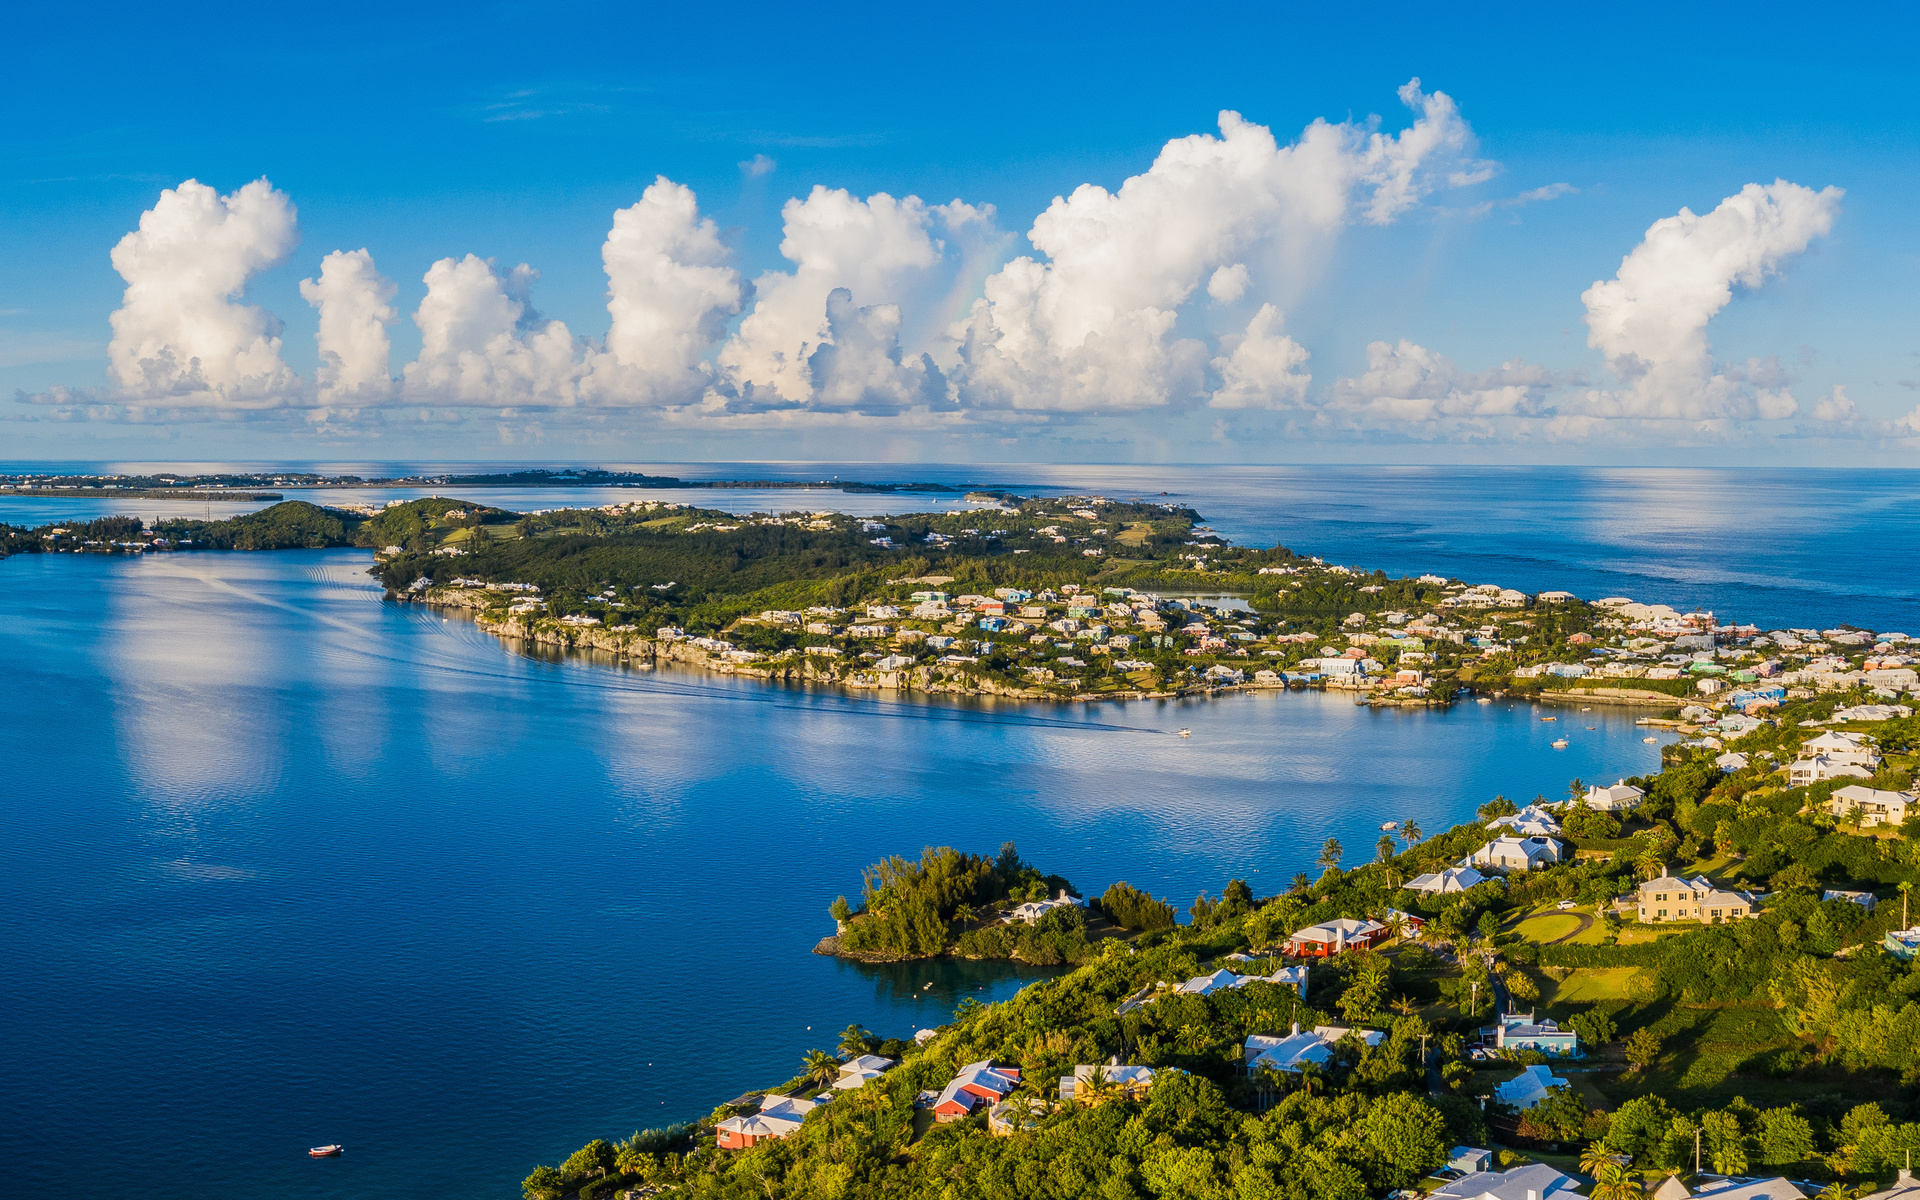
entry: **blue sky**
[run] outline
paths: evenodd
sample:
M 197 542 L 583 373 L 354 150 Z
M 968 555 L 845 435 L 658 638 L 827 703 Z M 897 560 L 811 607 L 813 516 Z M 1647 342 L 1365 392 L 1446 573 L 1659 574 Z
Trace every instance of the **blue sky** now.
M 1197 15 L 1129 6 L 607 8 L 501 5 L 331 6 L 322 14 L 218 5 L 159 20 L 152 10 L 18 13 L 13 99 L 0 118 L 0 414 L 8 458 L 860 458 L 922 460 L 1910 463 L 1920 442 L 1915 147 L 1911 10 L 1625 9 L 1571 15 L 1533 4 L 1461 17 L 1434 8 L 1218 7 Z M 1130 204 L 1070 204 L 1041 251 L 1028 235 L 1054 198 L 1148 174 L 1170 140 L 1214 138 Z M 672 261 L 635 260 L 614 316 L 602 254 L 616 210 L 631 208 L 639 242 Z M 1338 163 L 1305 168 L 1282 159 L 1317 118 L 1345 139 Z M 109 253 L 152 212 L 154 225 L 135 301 Z M 330 278 L 339 328 L 331 376 L 314 341 L 321 314 L 299 283 Z M 1273 202 L 1201 178 L 1225 145 Z M 1221 133 L 1222 109 L 1270 132 L 1280 157 Z M 1649 227 L 1686 209 L 1704 219 L 1752 183 L 1763 187 L 1704 222 L 1649 239 Z M 279 345 L 244 369 L 213 361 L 278 328 Z M 790 217 L 817 239 L 809 265 L 781 255 Z M 229 280 L 194 293 L 193 273 L 229 252 Z M 1292 198 L 1301 178 L 1343 204 L 1336 214 Z M 1021 255 L 1041 274 L 1002 274 Z

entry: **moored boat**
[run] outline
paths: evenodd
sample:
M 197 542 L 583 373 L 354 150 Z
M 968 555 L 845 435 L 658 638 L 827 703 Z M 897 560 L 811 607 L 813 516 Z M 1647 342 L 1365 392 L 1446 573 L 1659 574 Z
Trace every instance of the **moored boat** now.
M 1553 749 L 1564 749 L 1568 747 L 1570 743 L 1566 738 L 1560 738 L 1550 743 Z
M 310 1148 L 309 1155 L 314 1158 L 336 1157 L 342 1154 L 344 1146 L 336 1144 Z

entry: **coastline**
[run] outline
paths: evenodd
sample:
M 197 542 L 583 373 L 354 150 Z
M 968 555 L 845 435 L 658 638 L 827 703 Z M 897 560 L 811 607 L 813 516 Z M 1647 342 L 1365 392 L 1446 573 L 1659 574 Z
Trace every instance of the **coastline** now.
M 433 588 L 422 594 L 396 594 L 393 600 L 470 613 L 477 628 L 504 641 L 522 641 L 555 649 L 600 651 L 619 658 L 787 683 L 830 685 L 857 691 L 891 691 L 902 695 L 989 696 L 997 698 L 1057 703 L 1199 698 L 1238 693 L 1305 689 L 1353 692 L 1355 705 L 1375 707 L 1448 707 L 1454 698 L 1379 695 L 1370 689 L 1343 687 L 1323 682 L 1314 685 L 1254 680 L 1171 690 L 1139 689 L 1064 694 L 1039 688 L 1010 686 L 927 663 L 897 670 L 849 669 L 850 664 L 823 656 L 804 656 L 788 660 L 728 661 L 687 641 L 666 641 L 619 627 L 563 625 L 549 619 L 529 620 L 517 614 L 496 621 L 485 616 L 487 593 L 458 588 Z M 1666 707 L 1678 706 L 1668 697 Z

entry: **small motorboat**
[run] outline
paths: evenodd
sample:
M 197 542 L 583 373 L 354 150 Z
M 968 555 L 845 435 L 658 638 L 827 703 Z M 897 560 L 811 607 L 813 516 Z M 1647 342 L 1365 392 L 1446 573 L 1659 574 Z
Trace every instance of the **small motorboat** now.
M 1491 698 L 1487 697 L 1479 697 L 1476 702 L 1480 704 L 1492 704 L 1493 702 Z
M 1569 741 L 1563 737 L 1555 740 L 1551 744 L 1552 748 L 1559 749 L 1565 749 L 1570 745 Z
M 337 1157 L 343 1153 L 344 1146 L 336 1144 L 328 1145 L 310 1148 L 309 1153 L 310 1157 L 317 1158 Z
M 1591 706 L 1583 706 L 1581 711 L 1591 711 Z
M 1178 731 L 1178 736 L 1183 738 L 1192 737 L 1191 729 L 1183 728 Z
M 1398 821 L 1388 821 L 1383 823 L 1378 827 L 1383 831 L 1390 832 L 1398 829 L 1399 825 Z
M 1642 739 L 1644 743 L 1651 744 L 1656 743 L 1658 739 L 1653 736 L 1647 736 Z
M 1557 717 L 1549 716 L 1541 717 L 1541 722 L 1552 722 L 1557 721 Z

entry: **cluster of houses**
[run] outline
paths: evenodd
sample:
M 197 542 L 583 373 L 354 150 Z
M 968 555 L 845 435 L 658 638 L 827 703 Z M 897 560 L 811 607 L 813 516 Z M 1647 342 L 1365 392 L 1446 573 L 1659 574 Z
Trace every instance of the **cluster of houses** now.
M 1457 1147 L 1445 1173 L 1455 1176 L 1427 1195 L 1429 1200 L 1577 1200 L 1582 1182 L 1543 1163 L 1528 1163 L 1503 1171 L 1489 1170 L 1492 1158 L 1488 1151 Z M 1785 1177 L 1701 1175 L 1691 1189 L 1676 1175 L 1671 1175 L 1646 1191 L 1652 1200 L 1808 1200 L 1809 1193 Z M 1920 1200 L 1920 1183 L 1909 1170 L 1900 1169 L 1892 1187 L 1860 1196 L 1858 1200 Z

